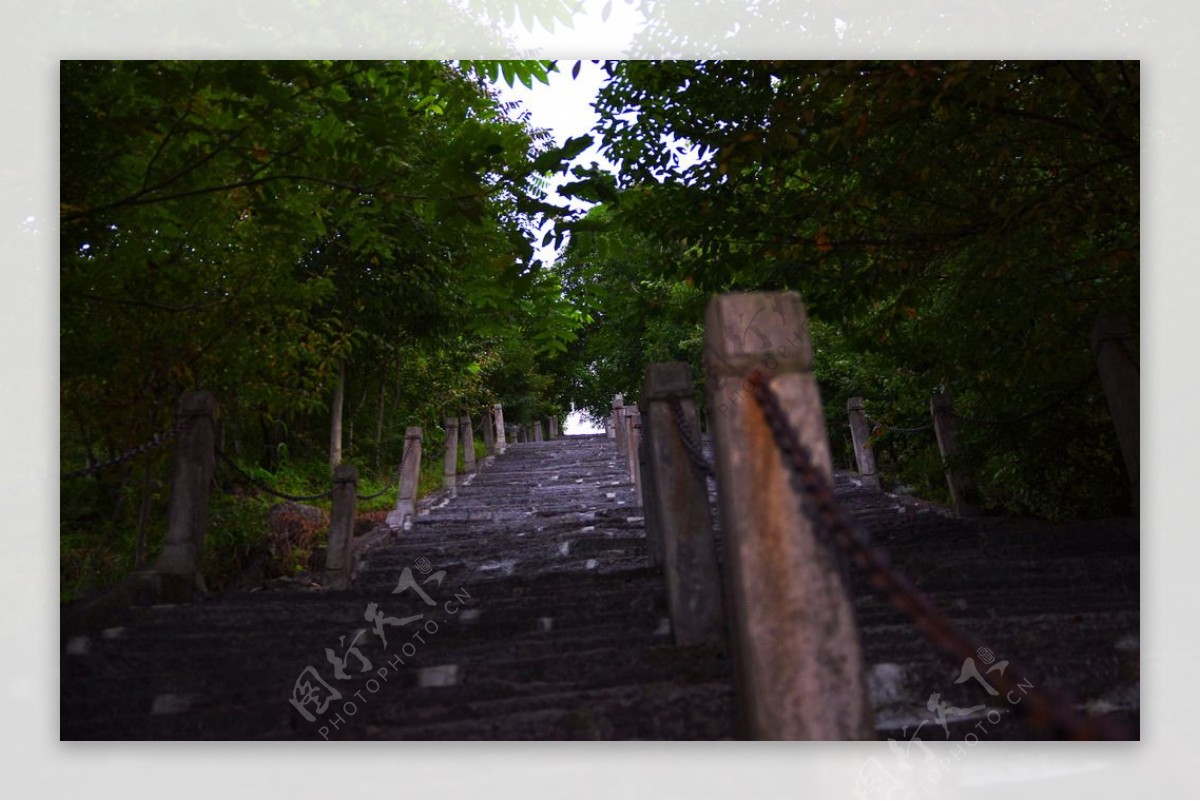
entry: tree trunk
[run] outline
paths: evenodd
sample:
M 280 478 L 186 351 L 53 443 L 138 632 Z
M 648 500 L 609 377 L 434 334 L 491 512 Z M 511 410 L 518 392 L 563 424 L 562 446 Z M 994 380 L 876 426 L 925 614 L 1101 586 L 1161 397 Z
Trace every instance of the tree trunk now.
M 332 406 L 330 433 L 330 468 L 336 468 L 341 462 L 342 452 L 342 424 L 345 381 L 345 364 L 344 360 L 339 363 L 338 378 L 334 394 Z
M 144 467 L 142 495 L 139 512 L 136 537 L 134 561 L 135 569 L 141 569 L 146 561 L 147 549 L 147 530 L 149 518 L 153 485 L 152 459 L 148 458 Z
M 74 417 L 80 433 L 80 437 L 85 451 L 85 467 L 89 468 L 101 461 L 96 456 L 93 446 L 90 432 L 76 406 L 73 403 L 70 407 L 71 415 Z
M 259 421 L 262 437 L 262 457 L 260 463 L 263 468 L 269 472 L 275 473 L 279 466 L 279 442 L 276 433 L 276 427 L 264 413 L 259 413 Z
M 382 458 L 382 441 L 384 424 L 385 408 L 385 403 L 387 391 L 387 386 L 386 367 L 380 382 L 375 435 L 375 458 L 376 470 L 380 466 Z

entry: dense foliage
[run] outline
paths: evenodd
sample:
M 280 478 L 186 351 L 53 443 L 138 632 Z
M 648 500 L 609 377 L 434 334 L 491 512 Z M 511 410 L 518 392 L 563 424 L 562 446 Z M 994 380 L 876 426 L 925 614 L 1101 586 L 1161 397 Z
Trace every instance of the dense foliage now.
M 427 452 L 436 452 L 443 414 L 475 413 L 512 394 L 517 422 L 524 403 L 542 414 L 560 411 L 538 394 L 547 382 L 532 366 L 540 356 L 563 349 L 582 319 L 563 299 L 557 278 L 534 259 L 529 233 L 560 210 L 544 201 L 545 176 L 570 155 L 489 89 L 488 77 L 528 83 L 543 79 L 551 65 L 539 62 L 449 64 L 430 62 L 63 62 L 61 76 L 61 344 L 62 462 L 65 470 L 113 458 L 170 426 L 176 398 L 186 389 L 208 389 L 219 401 L 224 451 L 279 482 L 288 465 L 327 485 L 329 459 L 352 459 L 379 469 L 381 481 L 398 461 L 405 425 L 425 425 Z M 127 540 L 135 519 L 162 504 L 166 462 L 161 456 L 63 485 L 64 569 L 89 546 L 73 539 L 100 530 Z M 93 546 L 123 567 L 134 549 Z
M 432 463 L 441 444 L 441 419 L 503 402 L 510 423 L 564 413 L 571 402 L 601 415 L 617 390 L 635 397 L 647 362 L 683 359 L 702 377 L 703 308 L 712 292 L 797 289 L 807 301 L 835 458 L 850 465 L 844 410 L 849 396 L 866 396 L 882 472 L 928 498 L 945 497 L 940 461 L 929 431 L 904 432 L 926 421 L 931 391 L 948 390 L 962 416 L 966 459 L 986 508 L 1057 518 L 1127 512 L 1131 500 L 1087 339 L 1097 314 L 1117 311 L 1139 321 L 1139 69 L 1130 62 L 609 62 L 596 135 L 619 174 L 577 166 L 561 194 L 600 205 L 578 220 L 545 199 L 546 176 L 566 169 L 590 142 L 581 136 L 560 147 L 490 88 L 493 81 L 534 85 L 554 66 L 543 62 L 305 62 L 63 62 L 61 70 L 61 457 L 64 471 L 113 458 L 170 427 L 176 398 L 186 389 L 210 389 L 221 407 L 221 447 L 257 479 L 295 493 L 324 489 L 332 460 L 358 462 L 372 491 L 390 480 L 408 425 L 423 425 Z M 165 504 L 167 457 L 162 449 L 86 478 L 62 483 L 63 590 L 68 595 L 112 579 L 153 552 Z M 232 582 L 260 548 L 267 500 L 239 478 L 225 474 L 213 508 L 209 572 Z M 569 245 L 552 268 L 535 259 L 535 244 L 562 243 L 569 230 Z M 276 548 L 280 570 L 298 567 L 304 554 Z
M 663 252 L 637 263 L 636 283 L 662 301 L 681 293 L 784 288 L 800 290 L 811 313 L 828 418 L 838 454 L 846 455 L 844 408 L 851 395 L 866 396 L 885 470 L 929 496 L 945 492 L 931 436 L 907 438 L 897 430 L 926 420 L 930 392 L 944 388 L 965 416 L 1002 421 L 1053 405 L 1047 412 L 1008 425 L 963 427 L 986 507 L 1053 516 L 1112 514 L 1128 509 L 1129 496 L 1098 382 L 1081 385 L 1095 367 L 1087 336 L 1099 313 L 1119 311 L 1138 324 L 1139 235 L 1139 74 L 1136 62 L 717 62 L 616 62 L 606 65 L 611 79 L 598 98 L 599 135 L 610 157 L 621 164 L 608 237 L 653 243 Z M 627 356 L 618 389 L 635 392 L 645 339 L 621 338 L 620 331 L 650 331 L 676 314 L 659 303 L 624 307 L 611 321 L 605 352 L 623 342 Z M 696 338 L 667 330 L 664 341 L 698 359 Z M 618 258 L 603 269 L 615 281 L 634 265 Z M 568 263 L 585 259 L 593 243 L 584 236 Z

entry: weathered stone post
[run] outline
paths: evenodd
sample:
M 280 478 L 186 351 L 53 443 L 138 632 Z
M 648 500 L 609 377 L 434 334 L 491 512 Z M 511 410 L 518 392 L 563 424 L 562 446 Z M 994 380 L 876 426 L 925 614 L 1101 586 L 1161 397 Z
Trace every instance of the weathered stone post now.
M 358 474 L 357 468 L 352 465 L 340 465 L 335 468 L 334 475 L 328 544 L 326 555 L 326 571 L 332 589 L 344 589 L 348 587 L 353 567 L 352 558 L 353 533 L 357 499 L 356 495 Z
M 685 428 L 694 443 L 700 443 L 700 431 L 693 397 L 690 367 L 682 362 L 649 364 L 646 369 L 641 400 L 646 465 L 644 503 L 647 532 L 649 536 L 652 518 L 660 538 L 667 584 L 673 636 L 677 645 L 692 645 L 722 639 L 724 614 L 706 477 L 691 460 L 673 410 L 674 404 L 678 403 Z
M 1111 416 L 1113 420 L 1120 449 L 1132 487 L 1135 508 L 1139 501 L 1140 465 L 1140 369 L 1131 352 L 1132 330 L 1128 319 L 1122 315 L 1102 315 L 1096 322 L 1091 335 L 1091 342 Z
M 443 487 L 449 491 L 451 497 L 456 497 L 456 482 L 459 421 L 457 416 L 444 418 L 444 425 L 446 437 L 445 442 L 444 468 L 443 475 Z
M 170 603 L 186 603 L 191 601 L 194 593 L 207 522 L 207 510 L 215 462 L 214 439 L 215 400 L 209 392 L 186 392 L 178 401 L 176 417 L 183 427 L 177 439 L 173 459 L 168 511 L 168 525 L 163 548 L 154 565 L 154 570 L 159 576 L 160 600 Z
M 615 434 L 615 438 L 618 454 L 623 459 L 626 454 L 626 443 L 624 427 L 624 416 L 623 412 L 624 404 L 624 399 L 622 393 L 618 393 L 614 395 L 613 404 L 613 423 Z
M 603 419 L 605 430 L 605 435 L 607 439 L 615 439 L 615 430 L 612 416 L 607 416 Z
M 660 505 L 660 492 L 656 484 L 656 478 L 651 462 L 650 447 L 655 435 L 645 390 L 638 404 L 642 423 L 642 433 L 639 446 L 639 457 L 642 470 L 643 518 L 647 541 L 647 550 L 650 563 L 654 567 L 662 567 L 665 561 L 663 528 L 659 511 Z
M 415 504 L 421 464 L 423 432 L 419 426 L 406 428 L 404 452 L 402 458 L 397 501 L 395 507 L 386 518 L 387 525 L 396 529 L 403 529 L 415 512 Z
M 498 454 L 504 454 L 506 450 L 506 436 L 502 405 L 498 403 L 493 406 L 496 441 L 496 450 Z
M 818 387 L 812 372 L 812 355 L 805 310 L 796 292 L 729 294 L 713 298 L 707 309 L 705 339 L 716 473 L 725 553 L 741 717 L 746 736 L 755 739 L 874 739 L 875 733 L 864 681 L 862 655 L 852 604 L 839 567 L 842 561 L 805 511 L 760 406 L 744 382 L 753 369 L 762 368 L 772 373 L 769 385 L 781 401 L 789 424 L 831 483 L 832 470 Z
M 464 458 L 464 472 L 469 474 L 474 472 L 476 468 L 476 461 L 472 420 L 469 415 L 464 415 L 459 420 L 459 436 L 462 446 Z
M 543 432 L 541 420 L 536 420 L 533 425 L 533 441 L 538 442 L 543 441 Z
M 848 400 L 847 405 L 849 420 L 858 472 L 864 486 L 875 488 L 880 488 L 880 479 L 877 472 L 874 454 L 869 441 L 870 433 L 870 427 L 865 415 L 862 397 L 853 397 Z
M 481 417 L 481 431 L 483 440 L 485 447 L 485 452 L 488 456 L 495 454 L 495 440 L 492 417 L 490 413 L 485 412 Z
M 957 422 L 950 397 L 942 392 L 936 392 L 931 398 L 931 412 L 933 425 L 947 480 L 956 512 L 961 517 L 968 517 L 978 515 L 979 511 L 968 499 L 973 496 L 974 488 L 970 478 L 960 467 L 960 454 L 957 444 Z
M 634 486 L 635 504 L 641 506 L 643 502 L 641 475 L 639 456 L 639 447 L 641 434 L 640 411 L 637 406 L 624 406 L 624 413 L 626 418 L 627 442 L 626 460 L 631 482 Z
M 558 421 L 557 416 L 550 416 L 547 420 L 548 439 L 553 440 L 558 439 Z

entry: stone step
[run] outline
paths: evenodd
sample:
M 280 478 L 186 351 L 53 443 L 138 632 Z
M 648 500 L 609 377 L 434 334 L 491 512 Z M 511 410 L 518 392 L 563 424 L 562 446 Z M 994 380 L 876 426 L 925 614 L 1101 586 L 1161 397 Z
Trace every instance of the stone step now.
M 590 437 L 511 445 L 503 457 L 489 458 L 455 497 L 427 498 L 409 531 L 378 539 L 362 555 L 352 588 L 266 591 L 203 597 L 191 605 L 133 609 L 107 631 L 63 638 L 60 735 L 65 739 L 719 739 L 735 737 L 733 665 L 726 648 L 678 648 L 672 644 L 663 576 L 648 563 L 644 518 L 611 440 Z M 860 487 L 852 474 L 836 474 L 837 495 L 905 573 L 953 619 L 1035 683 L 1137 724 L 1139 571 L 1136 521 L 1105 521 L 1057 528 L 999 520 L 959 520 L 929 503 Z M 881 736 L 894 736 L 930 718 L 930 694 L 962 710 L 985 704 L 983 714 L 1003 714 L 995 740 L 1040 735 L 995 704 L 974 681 L 955 683 L 961 669 L 886 600 L 872 592 L 868 575 L 851 571 L 872 701 Z M 298 679 L 309 666 L 344 695 L 312 723 L 288 702 Z M 410 589 L 393 594 L 406 568 L 418 582 L 445 570 L 440 582 L 426 585 L 432 607 Z M 365 614 L 370 604 L 393 620 L 425 614 L 418 622 L 384 627 L 385 646 Z M 347 656 L 347 680 L 335 680 L 325 648 Z M 342 647 L 353 637 L 370 671 Z M 437 630 L 418 643 L 412 633 L 432 622 Z M 948 720 L 952 735 L 973 722 Z

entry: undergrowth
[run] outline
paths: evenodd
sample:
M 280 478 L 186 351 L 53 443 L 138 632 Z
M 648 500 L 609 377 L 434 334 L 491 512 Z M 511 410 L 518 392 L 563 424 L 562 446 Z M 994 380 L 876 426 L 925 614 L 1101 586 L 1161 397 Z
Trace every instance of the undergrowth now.
M 166 529 L 170 462 L 169 453 L 150 454 L 151 479 L 145 483 L 145 462 L 126 465 L 118 470 L 63 482 L 60 497 L 60 603 L 70 602 L 115 584 L 134 569 L 139 515 L 144 499 L 146 504 L 146 565 L 151 567 L 162 547 Z M 200 567 L 208 591 L 244 588 L 267 579 L 323 569 L 323 551 L 328 541 L 329 500 L 306 501 L 298 508 L 266 493 L 224 465 L 218 465 L 208 506 L 208 520 Z M 248 465 L 239 465 L 255 482 L 291 496 L 313 495 L 329 487 L 329 465 L 325 459 L 289 460 L 274 472 Z M 357 495 L 379 497 L 357 503 L 356 518 L 361 523 L 380 524 L 397 501 L 396 473 L 360 467 Z M 424 452 L 418 482 L 418 499 L 443 488 L 443 460 L 441 451 Z M 475 441 L 477 463 L 485 457 L 484 445 Z M 268 518 L 276 508 L 274 532 Z M 319 515 L 305 508 L 321 510 Z

